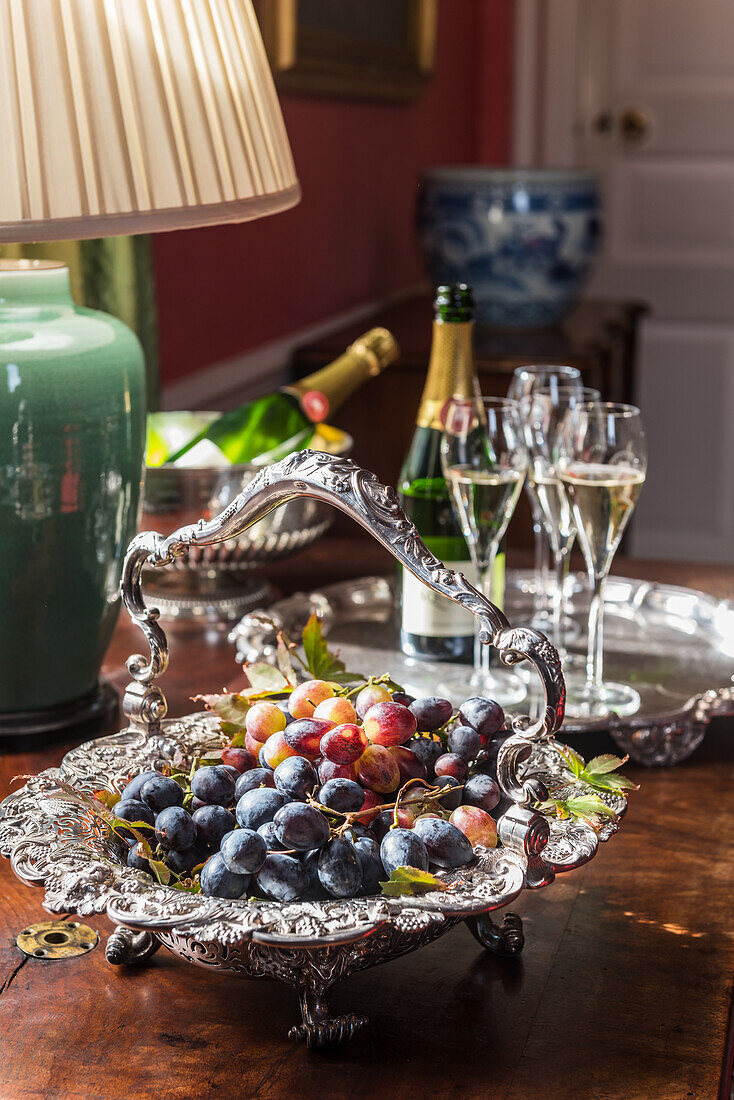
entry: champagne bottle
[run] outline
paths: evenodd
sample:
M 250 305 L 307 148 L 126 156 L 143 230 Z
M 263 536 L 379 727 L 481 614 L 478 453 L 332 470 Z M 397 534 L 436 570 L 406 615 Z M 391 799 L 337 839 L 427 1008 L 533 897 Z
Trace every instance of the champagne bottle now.
M 453 509 L 449 489 L 443 476 L 440 453 L 444 408 L 452 397 L 470 397 L 477 391 L 473 362 L 472 341 L 474 305 L 471 289 L 463 284 L 438 287 L 434 305 L 433 335 L 427 378 L 417 416 L 416 428 L 401 471 L 399 490 L 402 504 L 429 549 L 450 568 L 461 570 L 471 580 L 475 579 L 469 552 Z M 401 643 L 404 653 L 418 658 L 459 661 L 472 659 L 474 628 L 472 616 L 453 602 L 429 589 L 403 569 Z
M 209 424 L 185 444 L 162 460 L 168 463 L 206 465 L 228 462 L 240 464 L 255 461 L 274 461 L 295 450 L 307 446 L 314 433 L 314 425 L 325 420 L 366 380 L 377 375 L 398 357 L 399 349 L 392 335 L 385 328 L 374 328 L 358 338 L 343 355 L 327 366 L 309 376 L 225 413 Z

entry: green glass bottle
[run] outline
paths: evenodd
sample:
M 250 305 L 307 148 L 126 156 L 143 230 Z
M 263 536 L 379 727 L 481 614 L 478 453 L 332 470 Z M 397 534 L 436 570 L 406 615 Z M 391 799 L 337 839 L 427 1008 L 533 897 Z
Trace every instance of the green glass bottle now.
M 427 378 L 418 412 L 415 431 L 401 471 L 399 489 L 401 503 L 430 550 L 450 568 L 460 570 L 471 580 L 475 579 L 468 549 L 452 506 L 449 490 L 442 473 L 440 450 L 444 407 L 453 396 L 468 397 L 477 392 L 472 346 L 474 304 L 471 289 L 463 284 L 438 287 L 434 305 L 433 335 Z M 410 656 L 432 660 L 471 661 L 473 656 L 474 618 L 457 605 L 429 589 L 403 569 L 401 640 L 403 651 Z
M 313 434 L 315 424 L 323 421 L 367 379 L 375 376 L 396 359 L 400 352 L 392 335 L 385 328 L 374 328 L 355 341 L 344 354 L 327 366 L 307 377 L 225 413 L 212 422 L 173 454 L 159 456 L 163 462 L 196 465 L 216 464 L 217 457 L 237 464 L 248 463 L 265 456 L 267 461 L 274 461 L 292 451 L 307 446 Z

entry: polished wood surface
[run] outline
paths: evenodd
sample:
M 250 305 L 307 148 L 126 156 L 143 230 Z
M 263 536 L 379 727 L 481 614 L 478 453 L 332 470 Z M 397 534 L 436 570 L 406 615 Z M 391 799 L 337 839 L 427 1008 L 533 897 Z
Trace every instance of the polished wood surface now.
M 734 877 L 734 756 L 724 730 L 707 739 L 690 761 L 670 771 L 628 769 L 641 786 L 620 833 L 587 866 L 512 905 L 525 919 L 527 944 L 519 960 L 499 960 L 483 952 L 465 929 L 456 929 L 432 945 L 386 966 L 358 974 L 335 988 L 330 1003 L 336 1012 L 357 1010 L 370 1015 L 370 1025 L 349 1044 L 323 1053 L 309 1053 L 284 1037 L 298 1014 L 295 994 L 283 985 L 218 976 L 184 964 L 162 950 L 143 968 L 119 971 L 106 964 L 102 943 L 88 955 L 65 961 L 26 960 L 13 944 L 17 931 L 46 917 L 40 894 L 16 881 L 6 861 L 0 859 L 0 1007 L 3 1037 L 0 1076 L 0 1098 L 137 1100 L 141 1098 L 368 1098 L 401 1096 L 565 1100 L 713 1100 L 728 1097 L 731 1051 L 728 1037 L 734 967 L 732 892 Z M 238 675 L 227 640 L 179 628 L 172 633 L 172 662 L 163 682 L 173 714 L 185 713 L 194 692 L 238 683 Z M 284 590 L 389 568 L 391 562 L 368 540 L 324 541 L 309 552 L 272 570 Z M 699 587 L 720 596 L 734 596 L 731 569 L 618 561 L 618 572 Z M 108 657 L 106 673 L 119 687 L 127 681 L 123 658 L 139 648 L 140 634 L 121 620 Z M 64 749 L 0 759 L 0 794 L 6 793 L 12 776 L 55 765 Z M 110 926 L 103 917 L 88 919 L 104 938 Z

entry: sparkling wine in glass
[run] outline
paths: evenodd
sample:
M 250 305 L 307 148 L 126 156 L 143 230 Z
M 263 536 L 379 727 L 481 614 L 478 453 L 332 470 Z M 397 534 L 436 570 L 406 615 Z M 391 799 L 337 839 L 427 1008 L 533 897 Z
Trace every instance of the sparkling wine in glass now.
M 480 590 L 495 603 L 493 591 L 494 567 L 498 549 L 513 513 L 522 487 L 527 465 L 527 456 L 517 402 L 498 398 L 454 399 L 447 408 L 441 447 L 442 469 L 451 493 L 453 504 L 478 574 Z M 489 662 L 489 646 L 480 642 L 478 625 L 475 637 L 475 668 L 470 680 L 446 679 L 446 689 L 451 694 L 460 694 L 470 688 L 477 694 L 494 698 L 504 705 L 520 702 L 528 691 L 520 676 L 503 671 L 492 672 Z
M 573 717 L 600 717 L 610 712 L 626 715 L 635 713 L 640 704 L 639 694 L 629 685 L 603 681 L 603 633 L 604 587 L 613 558 L 635 506 L 645 479 L 647 460 L 646 440 L 639 409 L 633 406 L 591 401 L 567 410 L 559 430 L 559 470 L 574 516 L 592 587 L 592 596 L 589 617 L 586 680 L 577 687 L 569 677 L 566 714 Z
M 530 470 L 525 486 L 532 513 L 535 555 L 532 624 L 543 631 L 552 630 L 551 590 L 548 563 L 550 549 L 544 523 L 543 510 L 537 493 L 534 479 Z M 569 365 L 540 364 L 516 367 L 507 394 L 508 399 L 519 402 L 538 389 L 547 389 L 553 392 L 559 387 L 577 390 L 580 398 L 584 389 L 579 369 Z

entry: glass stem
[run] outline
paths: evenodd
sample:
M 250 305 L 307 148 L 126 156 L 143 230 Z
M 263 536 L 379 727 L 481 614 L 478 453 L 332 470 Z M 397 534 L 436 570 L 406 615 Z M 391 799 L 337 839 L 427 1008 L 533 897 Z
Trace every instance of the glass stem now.
M 592 585 L 592 592 L 589 615 L 588 626 L 587 673 L 587 693 L 594 699 L 601 699 L 603 684 L 603 628 L 605 575 L 600 577 L 594 574 L 590 578 Z
M 490 646 L 480 641 L 480 632 L 481 628 L 478 620 L 476 620 L 474 661 L 475 671 L 485 678 L 490 676 Z M 482 567 L 478 567 L 478 575 L 479 589 L 488 599 L 492 600 L 492 593 L 494 569 L 498 546 L 497 542 L 490 547 L 488 563 Z
M 535 571 L 534 620 L 540 620 L 546 612 L 547 573 L 544 532 L 542 523 L 536 515 L 533 515 L 533 522 L 535 561 Z
M 564 643 L 565 584 L 569 569 L 569 554 L 560 550 L 554 552 L 554 561 L 556 574 L 553 600 L 552 637 L 553 645 L 562 656 L 565 650 Z

